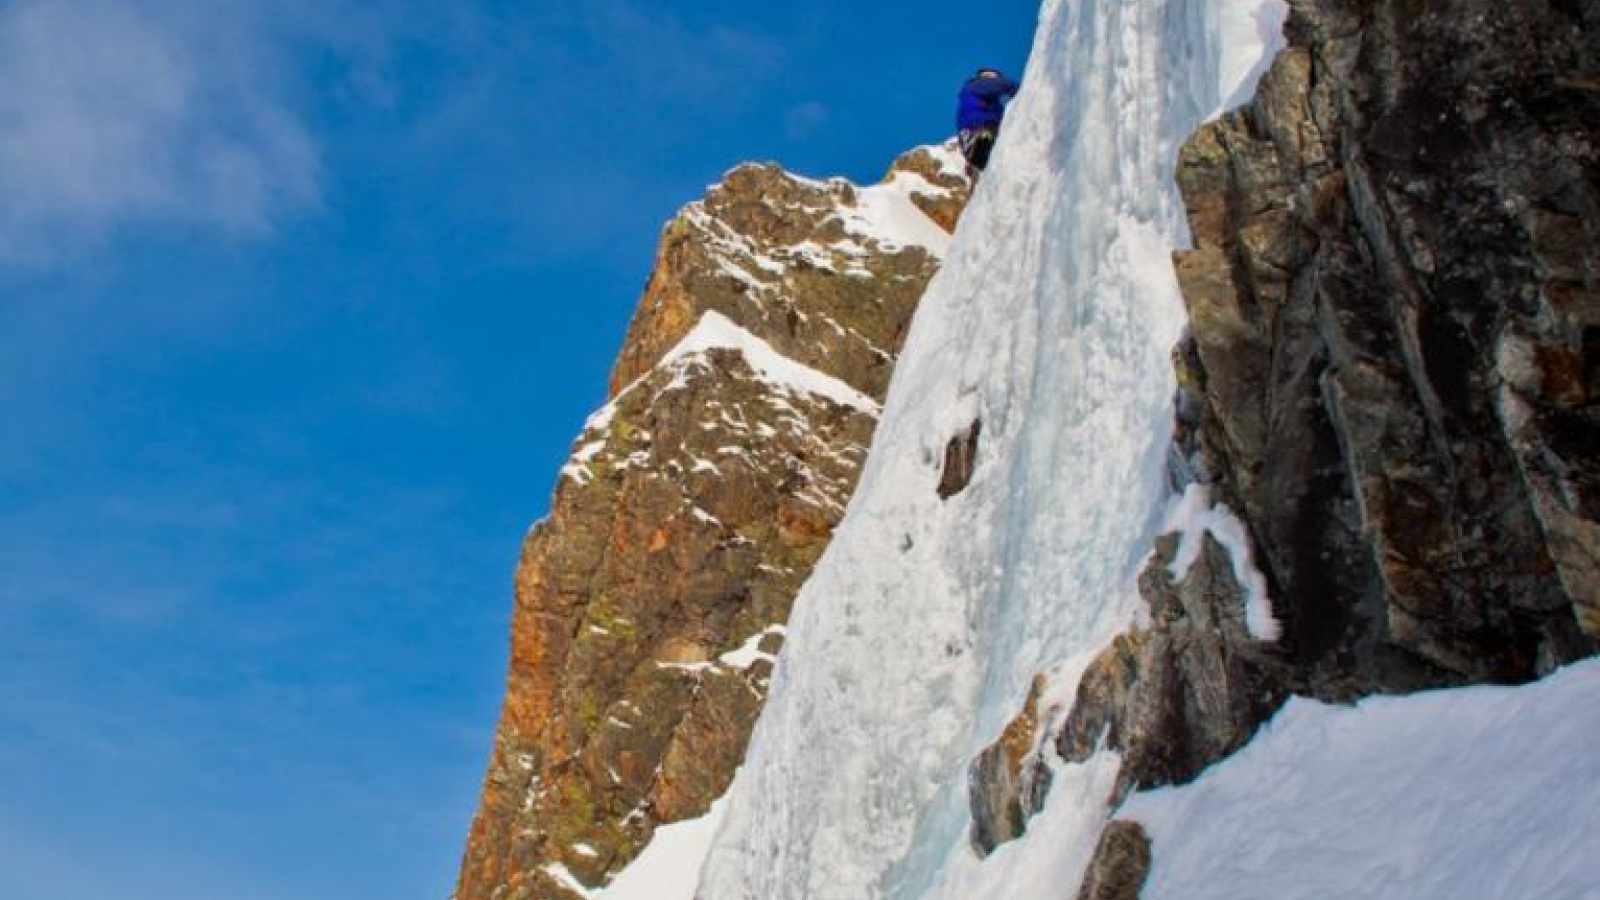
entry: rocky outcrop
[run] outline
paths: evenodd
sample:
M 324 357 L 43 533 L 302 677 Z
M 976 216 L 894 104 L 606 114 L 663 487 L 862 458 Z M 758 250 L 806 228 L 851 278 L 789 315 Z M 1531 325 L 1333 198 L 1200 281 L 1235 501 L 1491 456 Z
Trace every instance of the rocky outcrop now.
M 556 487 L 549 515 L 529 532 L 517 576 L 511 659 L 505 703 L 456 894 L 458 900 L 566 900 L 605 883 L 643 848 L 658 825 L 703 815 L 731 781 L 762 703 L 791 603 L 828 541 L 854 488 L 902 337 L 947 235 L 917 210 L 959 210 L 968 190 L 956 155 L 930 147 L 901 158 L 886 183 L 868 188 L 797 178 L 769 165 L 739 167 L 666 226 L 656 266 L 613 374 L 610 402 L 588 422 Z
M 1149 624 L 1118 639 L 1090 666 L 1054 739 L 1068 761 L 1109 746 L 1123 755 L 1121 791 L 1184 782 L 1242 746 L 1291 693 L 1333 701 L 1452 685 L 1526 682 L 1596 651 L 1600 630 L 1600 182 L 1600 6 L 1543 0 L 1524 3 L 1290 0 L 1289 47 L 1278 56 L 1250 105 L 1205 127 L 1184 146 L 1177 173 L 1196 246 L 1174 259 L 1191 319 L 1191 334 L 1175 353 L 1180 385 L 1174 479 L 1198 482 L 1243 524 L 1248 556 L 1271 603 L 1276 633 L 1265 635 L 1246 622 L 1252 587 L 1239 582 L 1240 560 L 1208 536 L 1187 573 L 1172 573 L 1178 538 L 1163 538 L 1140 584 L 1150 609 Z M 1120 885 L 1144 869 L 1112 826 L 1092 868 L 1084 896 L 1132 896 Z
M 895 162 L 888 185 L 864 189 L 840 179 L 823 182 L 795 177 L 772 165 L 745 165 L 731 171 L 699 202 L 687 208 L 665 228 L 654 270 L 612 375 L 611 390 L 616 393 L 650 370 L 706 310 L 715 311 L 755 333 L 786 357 L 839 378 L 871 396 L 885 393 L 893 361 L 930 271 L 909 261 L 927 248 L 903 243 L 917 235 L 884 232 L 883 218 L 895 214 L 892 205 L 904 202 L 920 210 L 933 210 L 952 223 L 969 189 L 958 157 L 946 148 L 918 148 Z M 929 221 L 926 229 L 949 235 L 944 227 Z
M 1180 577 L 1171 570 L 1180 548 L 1176 535 L 1163 536 L 1139 583 L 1150 608 L 1150 626 L 1120 637 L 1089 668 L 1080 681 L 1075 703 L 1055 737 L 1057 753 L 1070 762 L 1084 761 L 1104 745 L 1123 752 L 1118 796 L 1138 787 L 1188 782 L 1210 763 L 1240 748 L 1284 697 L 1283 668 L 1274 645 L 1254 639 L 1246 626 L 1244 597 L 1226 550 L 1208 534 L 1201 534 L 1199 555 Z
M 1600 398 L 1584 386 L 1585 346 L 1600 318 L 1600 95 L 1579 85 L 1600 62 L 1595 9 L 1563 3 L 1349 4 L 1296 0 L 1289 28 L 1293 46 L 1279 56 L 1250 106 L 1200 131 L 1184 149 L 1177 177 L 1189 207 L 1196 248 L 1176 260 L 1192 322 L 1196 466 L 1249 525 L 1284 628 L 1281 653 L 1290 663 L 1288 689 L 1328 699 L 1459 683 L 1528 681 L 1594 649 L 1595 576 Z
M 1040 710 L 1045 678 L 1037 677 L 1022 710 L 1006 727 L 998 740 L 974 759 L 969 772 L 969 803 L 972 813 L 971 844 L 980 855 L 987 855 L 1001 844 L 1021 836 L 1032 813 L 1037 811 L 1049 784 L 1049 770 L 1039 764 L 1038 747 L 1042 721 L 1053 719 L 1056 709 Z
M 1078 900 L 1137 900 L 1149 873 L 1152 861 L 1150 840 L 1143 828 L 1136 823 L 1124 821 L 1115 821 L 1108 824 L 1100 839 L 1078 895 Z
M 944 501 L 967 488 L 975 471 L 982 426 L 981 420 L 975 420 L 965 432 L 950 439 L 947 445 L 939 483 L 936 488 L 937 495 Z

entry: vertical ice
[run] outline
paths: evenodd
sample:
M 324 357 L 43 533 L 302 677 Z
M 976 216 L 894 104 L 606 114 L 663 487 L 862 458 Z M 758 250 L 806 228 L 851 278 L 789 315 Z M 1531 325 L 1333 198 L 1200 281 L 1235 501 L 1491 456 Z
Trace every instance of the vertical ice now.
M 1024 899 L 1068 894 L 1100 817 L 1114 758 L 1062 773 L 1032 836 L 980 863 L 966 847 L 966 765 L 1017 709 L 1034 675 L 1056 667 L 1065 681 L 1139 611 L 1134 578 L 1161 513 L 1173 386 L 1169 353 L 1185 322 L 1168 254 L 1186 238 L 1171 172 L 1179 142 L 1253 76 L 1278 6 L 1262 0 L 1047 0 L 1025 79 L 991 168 L 915 323 L 855 502 L 826 557 L 797 603 L 772 695 L 703 872 L 699 896 L 707 900 L 893 900 L 992 896 Z M 983 424 L 976 475 L 966 490 L 943 502 L 935 493 L 946 443 L 977 419 Z

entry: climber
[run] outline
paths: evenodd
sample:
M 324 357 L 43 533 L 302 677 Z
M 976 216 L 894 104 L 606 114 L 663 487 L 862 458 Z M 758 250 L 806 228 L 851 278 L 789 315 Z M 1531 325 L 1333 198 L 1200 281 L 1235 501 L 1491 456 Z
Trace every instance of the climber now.
M 960 147 L 969 167 L 969 175 L 974 178 L 986 167 L 1004 115 L 1006 102 L 1018 92 L 1018 86 L 996 69 L 984 68 L 975 73 L 964 85 L 960 93 L 957 122 Z

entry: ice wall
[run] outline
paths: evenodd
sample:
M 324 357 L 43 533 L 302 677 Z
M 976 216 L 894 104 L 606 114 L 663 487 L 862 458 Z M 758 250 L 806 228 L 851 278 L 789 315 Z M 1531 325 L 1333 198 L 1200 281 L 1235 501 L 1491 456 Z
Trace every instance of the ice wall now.
M 856 500 L 823 562 L 797 602 L 770 700 L 703 871 L 699 896 L 707 900 L 851 900 L 1068 896 L 1092 844 L 1117 762 L 1111 757 L 1059 772 L 1049 806 L 1024 838 L 980 863 L 967 847 L 966 770 L 971 759 L 1019 708 L 1035 674 L 1054 670 L 1057 690 L 1070 690 L 1083 664 L 1141 610 L 1133 580 L 1161 515 L 1173 385 L 1169 353 L 1185 322 L 1168 254 L 1186 236 L 1171 174 L 1178 144 L 1207 116 L 1247 91 L 1281 7 L 1256 0 L 1047 0 L 1024 82 L 989 170 L 914 324 Z M 977 419 L 983 426 L 975 479 L 962 493 L 942 502 L 935 493 L 946 443 Z

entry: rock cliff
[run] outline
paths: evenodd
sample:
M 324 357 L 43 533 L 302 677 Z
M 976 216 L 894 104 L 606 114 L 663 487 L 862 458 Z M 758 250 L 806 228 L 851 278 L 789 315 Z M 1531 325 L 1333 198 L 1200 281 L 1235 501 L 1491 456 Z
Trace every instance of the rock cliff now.
M 655 267 L 613 372 L 609 403 L 588 421 L 557 484 L 549 515 L 530 531 L 518 569 L 509 678 L 502 715 L 457 889 L 457 900 L 566 900 L 603 885 L 642 849 L 658 825 L 701 816 L 730 783 L 762 703 L 791 602 L 825 547 L 854 488 L 903 336 L 968 194 L 959 155 L 937 146 L 902 156 L 884 183 L 861 189 L 842 180 L 812 181 L 760 164 L 737 168 L 665 227 Z
M 1302 0 L 1290 24 L 1293 46 L 1280 56 L 1250 107 L 1200 132 L 1184 150 L 1179 172 L 1197 247 L 1177 261 L 1193 324 L 1193 345 L 1180 356 L 1198 417 L 1193 446 L 1222 498 L 1250 524 L 1285 627 L 1281 650 L 1299 676 L 1290 688 L 1332 698 L 1428 685 L 1530 679 L 1593 649 L 1600 576 L 1596 457 L 1600 396 L 1591 393 L 1600 310 L 1599 96 L 1593 82 L 1600 44 L 1593 6 L 1561 3 L 1347 4 Z
M 1289 40 L 1249 105 L 1201 129 L 1182 150 L 1177 177 L 1188 207 L 1195 247 L 1174 260 L 1191 318 L 1191 335 L 1173 354 L 1180 384 L 1174 480 L 1218 515 L 1243 524 L 1244 547 L 1227 547 L 1205 531 L 1162 538 L 1141 583 L 1151 621 L 1116 641 L 1084 674 L 1073 705 L 1046 736 L 1067 760 L 1085 760 L 1103 741 L 1124 754 L 1118 792 L 1187 781 L 1243 745 L 1290 694 L 1334 701 L 1453 685 L 1527 682 L 1597 650 L 1600 616 L 1600 6 L 1555 0 L 1522 3 L 1290 0 Z M 982 851 L 1018 833 L 1049 785 L 1045 766 L 1002 756 L 999 744 L 973 765 L 974 841 Z M 1081 898 L 1135 898 L 1152 850 L 1135 824 L 1116 822 L 1105 834 Z M 1269 622 L 1252 622 L 1250 568 L 1270 601 Z M 1030 706 L 1018 722 L 1048 721 Z M 1186 542 L 1192 564 L 1173 567 Z

